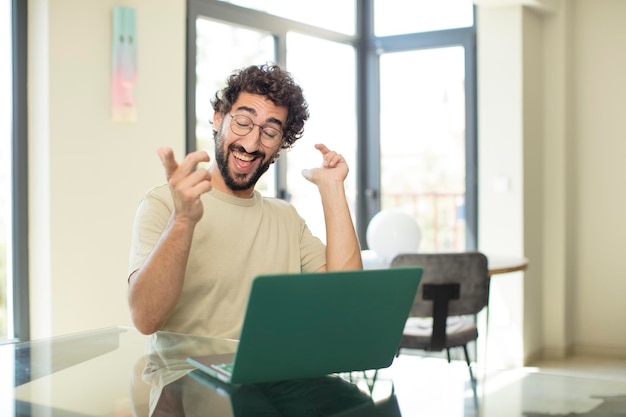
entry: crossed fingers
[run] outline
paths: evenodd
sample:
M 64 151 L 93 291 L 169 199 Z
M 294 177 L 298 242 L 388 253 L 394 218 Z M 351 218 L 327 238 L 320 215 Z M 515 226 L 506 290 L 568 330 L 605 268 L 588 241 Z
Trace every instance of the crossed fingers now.
M 172 191 L 177 209 L 182 213 L 187 213 L 189 217 L 197 220 L 202 216 L 202 210 L 200 200 L 201 195 L 211 190 L 211 177 L 208 170 L 197 168 L 197 165 L 202 162 L 207 162 L 211 160 L 207 152 L 201 151 L 192 152 L 185 157 L 180 164 L 176 160 L 173 152 L 171 148 L 160 148 L 156 151 L 165 169 L 166 177 Z

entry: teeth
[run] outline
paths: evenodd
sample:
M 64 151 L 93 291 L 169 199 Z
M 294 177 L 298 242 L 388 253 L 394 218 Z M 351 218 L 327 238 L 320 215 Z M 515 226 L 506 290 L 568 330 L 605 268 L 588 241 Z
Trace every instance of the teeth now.
M 254 160 L 254 157 L 243 154 L 238 152 L 234 152 L 233 155 L 238 159 L 248 162 Z

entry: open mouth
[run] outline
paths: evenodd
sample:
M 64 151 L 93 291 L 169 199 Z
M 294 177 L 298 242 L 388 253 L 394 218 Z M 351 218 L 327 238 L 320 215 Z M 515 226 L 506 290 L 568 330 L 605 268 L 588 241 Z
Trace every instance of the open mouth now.
M 239 169 L 246 170 L 253 166 L 255 161 L 259 158 L 257 155 L 250 154 L 242 151 L 233 149 L 231 153 L 234 159 L 235 164 Z

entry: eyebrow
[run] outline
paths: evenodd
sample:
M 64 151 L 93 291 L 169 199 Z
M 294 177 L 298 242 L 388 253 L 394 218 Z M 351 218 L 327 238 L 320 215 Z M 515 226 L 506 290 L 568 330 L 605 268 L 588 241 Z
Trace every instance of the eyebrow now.
M 252 108 L 245 106 L 240 106 L 235 109 L 237 111 L 242 110 L 247 112 L 254 116 L 258 115 L 257 114 L 256 110 Z M 265 120 L 266 123 L 271 123 L 278 124 L 281 128 L 283 127 L 283 123 L 281 120 L 274 117 L 271 117 Z

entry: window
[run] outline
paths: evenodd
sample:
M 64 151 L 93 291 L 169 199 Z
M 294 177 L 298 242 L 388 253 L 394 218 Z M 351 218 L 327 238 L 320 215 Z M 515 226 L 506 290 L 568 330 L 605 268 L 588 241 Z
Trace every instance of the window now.
M 12 188 L 11 184 L 12 124 L 12 95 L 3 93 L 0 97 L 0 226 L 0 341 L 12 337 L 12 285 L 9 261 L 11 245 L 11 198 Z M 2 2 L 0 6 L 0 60 L 3 64 L 0 68 L 0 91 L 12 91 L 13 78 L 12 73 L 13 62 L 11 44 L 12 35 L 11 2 Z
M 232 70 L 255 64 L 275 61 L 275 48 L 273 36 L 268 33 L 240 28 L 217 22 L 204 18 L 197 18 L 196 23 L 197 41 L 196 64 L 196 149 L 203 149 L 208 151 L 214 161 L 213 120 L 213 109 L 210 101 L 214 96 L 215 92 L 224 87 L 226 78 Z M 276 195 L 275 180 L 275 168 L 273 164 L 268 171 L 261 178 L 257 184 L 257 189 L 264 195 L 272 196 Z
M 321 166 L 321 155 L 312 147 L 317 143 L 323 143 L 343 155 L 351 169 L 345 182 L 346 190 L 352 213 L 355 214 L 356 188 L 356 161 L 357 134 L 355 98 L 355 54 L 352 46 L 289 32 L 287 39 L 287 68 L 294 73 L 304 92 L 310 108 L 310 117 L 305 126 L 305 134 L 287 154 L 287 188 L 290 199 L 313 233 L 325 242 L 325 227 L 321 202 L 317 188 L 306 180 L 301 174 L 302 169 Z M 309 51 L 323 51 L 325 61 L 334 63 L 332 65 L 319 65 L 320 56 Z
M 237 5 L 247 8 L 253 9 L 273 15 L 315 26 L 349 35 L 355 35 L 356 0 L 315 0 L 313 9 L 305 6 L 301 2 L 290 0 L 265 0 L 261 2 L 257 0 L 222 0 Z
M 376 38 L 380 95 L 379 127 L 380 139 L 380 209 L 399 208 L 415 217 L 422 233 L 420 252 L 453 252 L 476 249 L 476 172 L 475 37 L 472 0 L 444 0 L 436 4 L 422 0 L 397 0 L 387 1 L 375 0 L 374 24 L 377 35 L 386 34 L 395 36 L 380 36 Z
M 316 236 L 325 241 L 325 230 L 320 199 L 316 187 L 301 176 L 302 169 L 319 166 L 323 160 L 314 146 L 317 142 L 343 153 L 351 167 L 356 167 L 356 159 L 355 60 L 354 38 L 337 33 L 319 32 L 304 24 L 254 10 L 240 9 L 224 2 L 208 0 L 189 3 L 190 20 L 197 23 L 189 33 L 189 39 L 195 39 L 193 56 L 188 65 L 195 70 L 195 79 L 189 80 L 188 115 L 193 112 L 193 118 L 188 120 L 188 150 L 201 149 L 213 150 L 212 127 L 208 119 L 214 115 L 209 101 L 216 91 L 224 85 L 225 77 L 234 69 L 253 64 L 275 62 L 290 70 L 304 90 L 311 114 L 303 136 L 292 149 L 282 151 L 280 158 L 260 180 L 255 188 L 267 196 L 276 196 L 290 200 Z M 345 33 L 354 32 L 354 5 L 337 11 L 334 15 L 335 25 Z M 309 21 L 324 21 L 328 16 L 324 9 L 305 10 Z M 356 199 L 356 168 L 345 181 L 353 203 Z M 265 10 L 286 3 L 277 1 L 262 3 Z M 283 15 L 298 9 L 290 6 L 281 9 Z M 336 64 L 322 67 L 318 64 L 330 60 Z M 342 18 L 336 17 L 339 12 L 346 13 Z M 235 12 L 240 20 L 232 21 Z M 195 126 L 190 136 L 190 126 Z
M 428 32 L 473 26 L 473 1 L 469 0 L 374 0 L 374 9 L 375 23 L 374 27 L 376 36 L 385 36 L 412 33 Z
M 273 173 L 265 179 L 268 184 L 259 184 L 265 194 L 290 199 L 316 236 L 325 239 L 325 232 L 318 192 L 300 174 L 302 169 L 319 164 L 319 156 L 312 146 L 320 141 L 345 155 L 351 168 L 346 184 L 350 207 L 364 248 L 368 221 L 381 209 L 400 207 L 414 214 L 422 231 L 422 251 L 458 251 L 475 248 L 476 238 L 475 28 L 473 2 L 469 0 L 443 0 L 435 5 L 424 0 L 373 0 L 332 2 L 332 13 L 319 2 L 303 4 L 282 0 L 259 2 L 244 0 L 197 0 L 188 2 L 189 22 L 197 22 L 197 27 L 190 27 L 188 65 L 196 70 L 188 85 L 188 150 L 208 147 L 207 115 L 213 115 L 205 96 L 215 93 L 216 85 L 205 81 L 212 77 L 223 77 L 241 64 L 266 62 L 268 56 L 291 72 L 303 88 L 312 112 L 303 137 L 291 150 L 283 152 Z M 219 24 L 226 33 L 249 33 L 247 38 L 218 34 Z M 205 59 L 201 50 L 208 41 L 215 44 Z M 210 60 L 216 56 L 231 68 L 216 67 Z M 205 76 L 203 65 L 215 70 L 215 76 Z M 228 53 L 215 52 L 222 46 Z
M 382 56 L 380 61 L 381 105 L 381 209 L 400 208 L 417 218 L 422 233 L 421 252 L 454 252 L 465 250 L 465 177 L 466 173 L 465 156 L 465 133 L 464 48 L 452 47 L 389 53 Z M 410 82 L 404 77 L 398 77 L 398 68 L 410 75 Z

